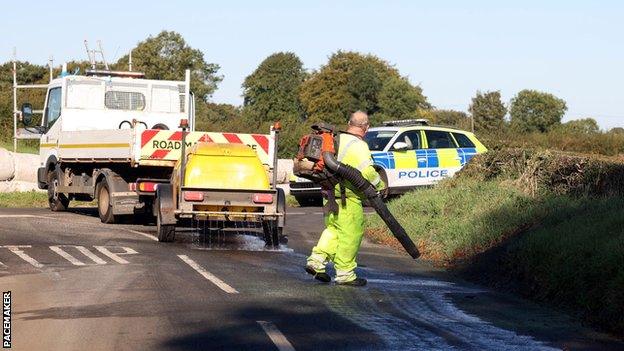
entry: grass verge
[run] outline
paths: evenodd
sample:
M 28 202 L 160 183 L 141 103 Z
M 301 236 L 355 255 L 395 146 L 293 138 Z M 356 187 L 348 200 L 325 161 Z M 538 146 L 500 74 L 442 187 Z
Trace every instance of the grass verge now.
M 389 207 L 421 250 L 424 258 L 445 266 L 467 278 L 501 289 L 515 291 L 527 297 L 578 313 L 586 320 L 618 335 L 624 335 L 624 209 L 624 199 L 620 185 L 621 164 L 606 164 L 601 161 L 560 158 L 552 153 L 533 155 L 520 160 L 515 156 L 506 161 L 509 167 L 499 161 L 510 155 L 492 154 L 478 160 L 459 176 L 433 188 L 416 191 L 390 202 Z M 377 241 L 397 244 L 377 216 L 368 218 L 368 236 Z M 475 170 L 484 170 L 487 162 L 494 161 L 487 169 L 499 168 L 494 175 Z
M 20 192 L 0 193 L 0 208 L 48 208 L 48 200 L 46 192 L 28 191 L 26 192 Z M 71 201 L 69 207 L 91 207 L 95 206 L 95 202 Z
M 17 152 L 20 153 L 39 154 L 39 145 L 38 141 L 34 141 L 30 140 L 26 141 L 20 140 L 18 144 Z M 0 141 L 0 147 L 12 152 L 13 150 L 13 141 Z

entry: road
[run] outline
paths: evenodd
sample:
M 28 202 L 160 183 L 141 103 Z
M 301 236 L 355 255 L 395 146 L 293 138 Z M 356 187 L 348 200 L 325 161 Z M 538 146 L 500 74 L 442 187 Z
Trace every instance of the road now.
M 302 270 L 307 255 L 322 228 L 320 208 L 288 208 L 286 232 L 290 242 L 278 250 L 264 250 L 262 241 L 252 236 L 234 235 L 214 239 L 209 246 L 196 244 L 192 228 L 178 234 L 175 243 L 163 244 L 154 239 L 155 226 L 136 224 L 107 225 L 100 223 L 92 209 L 74 209 L 70 212 L 54 213 L 44 209 L 0 209 L 0 289 L 11 290 L 13 315 L 12 334 L 13 349 L 20 350 L 357 350 L 481 350 L 624 349 L 624 344 L 578 325 L 567 317 L 513 297 L 496 293 L 451 277 L 446 273 L 391 249 L 364 242 L 359 259 L 359 275 L 370 279 L 366 288 L 342 287 L 315 281 Z

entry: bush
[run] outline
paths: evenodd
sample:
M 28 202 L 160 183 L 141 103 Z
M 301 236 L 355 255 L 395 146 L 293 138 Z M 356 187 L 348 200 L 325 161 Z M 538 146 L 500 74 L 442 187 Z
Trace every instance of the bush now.
M 576 311 L 587 320 L 615 333 L 624 334 L 624 242 L 624 163 L 598 157 L 585 157 L 560 153 L 514 149 L 487 152 L 474 158 L 455 178 L 447 180 L 432 188 L 414 191 L 390 202 L 389 207 L 421 250 L 424 258 L 446 266 L 467 278 L 499 288 L 516 291 L 531 298 Z M 367 219 L 369 228 L 367 232 L 375 241 L 394 242 L 378 215 Z

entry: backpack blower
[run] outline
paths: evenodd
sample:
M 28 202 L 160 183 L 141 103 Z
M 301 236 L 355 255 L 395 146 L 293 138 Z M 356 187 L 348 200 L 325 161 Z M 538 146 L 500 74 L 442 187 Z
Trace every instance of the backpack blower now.
M 335 199 L 334 189 L 336 185 L 344 181 L 348 181 L 357 189 L 362 192 L 365 197 L 409 255 L 415 259 L 419 257 L 420 253 L 403 228 L 389 210 L 384 202 L 382 197 L 372 184 L 362 176 L 361 172 L 349 165 L 337 161 L 336 156 L 337 145 L 333 126 L 323 123 L 312 125 L 313 132 L 302 137 L 299 144 L 299 151 L 294 160 L 293 172 L 296 176 L 307 179 L 317 183 L 321 186 L 324 195 L 328 201 L 323 211 L 337 213 L 339 209 Z

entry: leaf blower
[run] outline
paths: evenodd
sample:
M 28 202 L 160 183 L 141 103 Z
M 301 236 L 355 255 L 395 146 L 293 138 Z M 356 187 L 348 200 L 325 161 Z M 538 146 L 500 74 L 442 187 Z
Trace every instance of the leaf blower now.
M 345 180 L 349 182 L 362 193 L 406 251 L 414 259 L 418 258 L 420 254 L 417 248 L 400 224 L 388 209 L 382 197 L 372 184 L 362 176 L 361 172 L 349 165 L 336 160 L 336 151 L 339 147 L 336 142 L 337 138 L 333 126 L 323 123 L 312 125 L 313 132 L 302 137 L 299 144 L 299 151 L 294 160 L 293 172 L 296 176 L 310 180 L 319 184 L 325 197 L 328 201 L 324 208 L 325 213 L 330 212 L 337 213 L 339 209 L 335 197 L 335 186 Z

